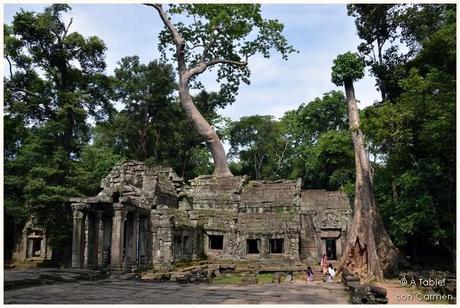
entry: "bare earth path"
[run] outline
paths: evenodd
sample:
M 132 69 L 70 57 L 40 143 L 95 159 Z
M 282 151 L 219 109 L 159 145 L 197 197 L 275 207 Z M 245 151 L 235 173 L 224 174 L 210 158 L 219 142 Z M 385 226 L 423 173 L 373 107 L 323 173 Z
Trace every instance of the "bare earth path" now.
M 407 287 L 403 287 L 396 281 L 388 281 L 384 282 L 378 283 L 376 285 L 387 289 L 387 297 L 389 301 L 388 304 L 433 304 L 428 301 L 422 301 L 416 297 L 417 291 L 411 288 Z
M 83 281 L 76 283 L 64 283 L 49 285 L 43 285 L 27 288 L 12 290 L 4 292 L 4 304 L 11 304 L 146 304 L 329 304 L 346 304 L 348 300 L 348 295 L 342 284 L 317 282 L 308 284 L 302 281 L 282 284 L 270 284 L 243 286 L 231 285 L 179 284 L 171 282 L 159 283 L 117 280 L 105 280 L 101 281 Z

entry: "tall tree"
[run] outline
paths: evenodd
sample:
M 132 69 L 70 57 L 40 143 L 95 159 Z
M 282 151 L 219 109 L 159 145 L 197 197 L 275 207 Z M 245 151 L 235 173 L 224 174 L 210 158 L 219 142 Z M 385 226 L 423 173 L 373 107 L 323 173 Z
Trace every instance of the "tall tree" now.
M 407 9 L 404 16 L 401 40 L 410 41 L 417 55 L 404 66 L 409 74 L 399 82 L 401 90 L 394 100 L 380 105 L 367 107 L 364 111 L 363 129 L 367 137 L 376 147 L 380 154 L 381 166 L 376 167 L 375 191 L 388 232 L 397 245 L 404 247 L 407 255 L 416 263 L 433 263 L 429 255 L 438 254 L 437 262 L 454 266 L 456 257 L 455 230 L 456 220 L 455 216 L 456 176 L 455 166 L 456 88 L 456 34 L 455 5 L 416 5 Z M 430 254 L 422 253 L 429 250 Z
M 96 36 L 86 38 L 75 32 L 69 32 L 72 21 L 64 23 L 62 15 L 70 10 L 70 6 L 63 4 L 56 4 L 48 7 L 41 13 L 21 11 L 15 15 L 11 25 L 5 25 L 4 55 L 9 65 L 8 76 L 5 81 L 5 114 L 9 124 L 5 133 L 16 137 L 15 142 L 9 143 L 5 164 L 6 177 L 6 198 L 9 204 L 15 203 L 17 194 L 21 196 L 18 207 L 26 207 L 47 230 L 53 249 L 53 259 L 57 262 L 62 262 L 71 233 L 71 213 L 67 201 L 69 197 L 82 194 L 74 186 L 71 181 L 83 147 L 90 139 L 90 127 L 86 120 L 91 116 L 97 121 L 105 120 L 110 117 L 113 110 L 110 100 L 111 80 L 104 74 L 105 64 L 104 60 L 105 44 Z
M 367 65 L 371 66 L 371 71 L 377 79 L 377 85 L 381 93 L 383 102 L 388 98 L 388 87 L 386 73 L 390 64 L 388 60 L 389 55 L 394 56 L 398 48 L 390 44 L 396 39 L 396 31 L 398 27 L 396 12 L 399 6 L 394 4 L 347 4 L 348 14 L 354 17 L 358 36 L 365 41 L 358 46 L 360 53 L 366 56 Z M 386 43 L 387 48 L 384 47 Z
M 275 20 L 266 20 L 262 18 L 259 4 L 228 5 L 212 4 L 188 4 L 170 5 L 169 10 L 165 10 L 161 4 L 146 4 L 155 8 L 166 28 L 160 35 L 160 48 L 166 57 L 166 51 L 171 50 L 178 65 L 179 83 L 178 89 L 181 105 L 194 128 L 205 141 L 210 149 L 214 162 L 214 175 L 219 176 L 231 176 L 222 142 L 213 128 L 208 123 L 194 104 L 189 90 L 190 84 L 198 75 L 218 65 L 218 81 L 227 80 L 222 85 L 221 90 L 227 97 L 229 102 L 233 100 L 241 81 L 249 83 L 248 79 L 250 72 L 247 66 L 249 57 L 259 52 L 268 58 L 271 48 L 279 51 L 285 59 L 293 49 L 282 35 L 283 25 Z M 176 14 L 181 14 L 183 19 L 192 21 L 187 25 L 182 22 L 174 23 L 169 16 Z
M 348 244 L 344 252 L 339 269 L 348 268 L 351 272 L 356 273 L 365 280 L 382 280 L 384 275 L 395 274 L 398 269 L 398 251 L 392 242 L 385 229 L 374 197 L 371 173 L 367 154 L 365 148 L 363 134 L 361 130 L 353 83 L 364 76 L 364 61 L 354 53 L 348 52 L 337 57 L 332 68 L 332 82 L 338 85 L 344 85 L 348 104 L 349 118 L 349 123 L 355 154 L 356 178 L 355 187 L 354 210 L 352 228 L 348 238 Z
M 171 112 L 177 111 L 171 108 L 174 98 L 173 92 L 176 86 L 174 73 L 171 65 L 160 64 L 156 61 L 151 62 L 146 65 L 140 63 L 138 56 L 121 58 L 115 71 L 116 87 L 116 97 L 121 100 L 125 107 L 122 112 L 118 115 L 118 120 L 125 123 L 122 125 L 115 125 L 114 129 L 123 130 L 126 143 L 124 147 L 134 154 L 134 158 L 138 160 L 143 161 L 151 157 L 158 162 L 160 158 L 161 147 L 159 142 L 166 137 L 173 124 L 172 118 L 175 116 Z

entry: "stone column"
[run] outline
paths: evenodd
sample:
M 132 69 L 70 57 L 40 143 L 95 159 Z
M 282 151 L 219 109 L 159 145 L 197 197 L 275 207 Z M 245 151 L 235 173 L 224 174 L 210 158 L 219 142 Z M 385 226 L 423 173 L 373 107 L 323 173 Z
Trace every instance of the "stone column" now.
M 34 257 L 33 254 L 33 240 L 31 238 L 27 237 L 27 255 L 29 258 L 33 258 Z
M 88 212 L 85 216 L 84 225 L 84 267 L 85 269 L 88 268 L 90 262 L 89 261 L 89 214 Z
M 173 237 L 173 233 L 174 223 L 173 216 L 166 210 L 151 210 L 151 225 L 154 245 L 152 254 L 153 258 L 153 264 L 155 269 L 162 270 L 171 270 L 174 262 Z
M 82 253 L 81 249 L 82 245 L 82 231 L 83 227 L 82 223 L 84 215 L 79 206 L 72 205 L 73 213 L 73 226 L 72 249 L 72 268 L 80 268 L 82 261 Z
M 123 256 L 124 234 L 124 222 L 127 212 L 123 205 L 119 203 L 113 204 L 114 213 L 112 227 L 111 253 L 111 268 L 115 271 L 122 271 L 123 267 Z
M 138 260 L 139 250 L 139 213 L 136 211 L 134 214 L 133 220 L 132 239 L 132 250 L 131 248 L 132 256 L 132 265 L 137 267 L 138 269 L 139 264 Z
M 104 229 L 102 217 L 104 212 L 98 211 L 96 213 L 96 219 L 95 230 L 96 234 L 95 249 L 96 259 L 95 261 L 96 267 L 101 267 L 103 264 L 103 235 L 104 237 L 103 231 Z

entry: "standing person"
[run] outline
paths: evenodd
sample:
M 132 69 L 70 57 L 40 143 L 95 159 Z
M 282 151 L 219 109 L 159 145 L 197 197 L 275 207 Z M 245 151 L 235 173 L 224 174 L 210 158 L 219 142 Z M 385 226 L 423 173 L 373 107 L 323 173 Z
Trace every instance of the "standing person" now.
M 314 278 L 314 274 L 310 266 L 307 267 L 306 276 L 306 281 L 308 282 L 312 282 Z
M 323 273 L 323 275 L 326 275 L 328 271 L 328 265 L 329 265 L 327 256 L 325 255 L 327 254 L 324 254 L 321 261 L 321 265 Z

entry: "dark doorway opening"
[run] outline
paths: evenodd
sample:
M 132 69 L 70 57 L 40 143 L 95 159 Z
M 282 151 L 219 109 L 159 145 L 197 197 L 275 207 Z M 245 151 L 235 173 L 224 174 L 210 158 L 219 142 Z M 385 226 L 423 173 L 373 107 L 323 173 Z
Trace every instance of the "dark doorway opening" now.
M 269 243 L 270 249 L 270 253 L 273 254 L 280 254 L 284 252 L 284 239 L 270 239 Z
M 260 239 L 247 239 L 247 254 L 259 254 L 260 252 Z
M 38 257 L 41 255 L 41 248 L 42 238 L 33 238 L 29 239 L 29 245 L 31 245 L 28 256 L 29 258 Z
M 326 239 L 326 254 L 329 260 L 336 260 L 336 239 L 335 239 L 330 238 Z
M 191 253 L 190 249 L 189 236 L 184 236 L 183 241 L 183 252 L 186 253 Z
M 209 249 L 214 250 L 222 250 L 223 248 L 223 235 L 208 235 L 209 239 Z

